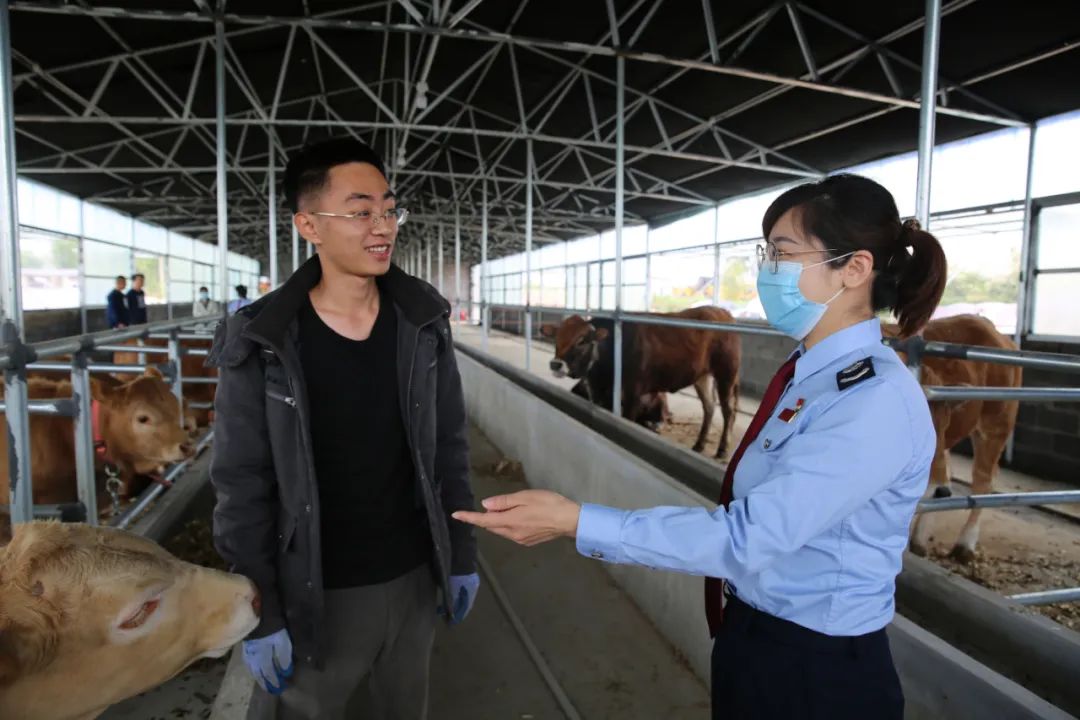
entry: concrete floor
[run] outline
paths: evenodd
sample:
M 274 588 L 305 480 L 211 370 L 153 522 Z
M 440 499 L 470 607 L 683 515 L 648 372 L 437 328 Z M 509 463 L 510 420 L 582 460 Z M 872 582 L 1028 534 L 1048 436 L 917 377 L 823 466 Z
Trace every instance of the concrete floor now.
M 525 549 L 484 532 L 479 537 L 480 551 L 531 639 L 581 718 L 606 719 L 708 718 L 709 708 L 708 690 L 599 564 L 579 556 L 570 541 L 560 541 Z M 507 718 L 559 718 L 564 716 L 493 594 L 490 579 L 483 576 L 481 591 L 472 615 L 460 627 L 439 629 L 433 660 L 431 720 L 465 720 Z M 476 430 L 471 433 L 473 484 L 477 499 L 526 488 L 520 478 L 497 477 L 490 471 L 502 455 Z

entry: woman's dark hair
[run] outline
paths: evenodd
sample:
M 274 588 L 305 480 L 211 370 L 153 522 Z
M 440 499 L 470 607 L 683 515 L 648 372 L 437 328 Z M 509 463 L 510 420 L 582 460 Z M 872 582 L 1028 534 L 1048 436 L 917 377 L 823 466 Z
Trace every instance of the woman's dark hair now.
M 384 165 L 378 154 L 368 145 L 351 137 L 339 137 L 325 140 L 306 146 L 296 155 L 290 158 L 285 169 L 283 188 L 287 207 L 294 213 L 298 212 L 299 203 L 304 196 L 322 190 L 328 179 L 329 171 L 336 166 L 354 162 L 372 164 L 381 174 L 386 175 Z
M 859 250 L 869 251 L 873 257 L 876 274 L 872 285 L 871 300 L 873 312 L 891 309 L 899 320 L 902 337 L 918 333 L 929 320 L 940 300 L 947 280 L 947 263 L 944 251 L 936 238 L 922 229 L 914 219 L 901 222 L 893 196 L 881 185 L 865 177 L 849 174 L 836 174 L 818 182 L 801 185 L 784 192 L 770 205 L 763 218 L 763 232 L 767 239 L 776 222 L 789 210 L 797 209 L 795 221 L 804 233 L 819 238 L 834 259 Z M 834 261 L 841 268 L 848 260 L 844 258 Z

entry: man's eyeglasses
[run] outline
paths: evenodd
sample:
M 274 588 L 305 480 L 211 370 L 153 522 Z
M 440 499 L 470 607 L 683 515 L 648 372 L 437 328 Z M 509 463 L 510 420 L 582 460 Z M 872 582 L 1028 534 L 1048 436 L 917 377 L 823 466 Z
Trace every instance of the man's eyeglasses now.
M 397 207 L 380 214 L 369 210 L 362 210 L 352 213 L 311 212 L 308 214 L 319 216 L 345 218 L 364 226 L 373 226 L 383 223 L 393 226 L 399 226 L 405 224 L 410 211 L 403 207 Z
M 758 265 L 759 271 L 768 262 L 772 273 L 778 273 L 778 264 L 786 257 L 806 254 L 832 252 L 839 252 L 831 249 L 810 250 L 804 251 L 780 251 L 770 242 L 756 246 Z

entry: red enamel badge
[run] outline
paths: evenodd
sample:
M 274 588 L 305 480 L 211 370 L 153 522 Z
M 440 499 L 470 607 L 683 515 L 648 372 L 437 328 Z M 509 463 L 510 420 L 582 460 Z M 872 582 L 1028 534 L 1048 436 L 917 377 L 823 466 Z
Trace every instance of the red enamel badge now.
M 786 423 L 790 423 L 798 414 L 804 406 L 804 399 L 799 398 L 793 408 L 786 408 L 781 411 L 777 418 Z

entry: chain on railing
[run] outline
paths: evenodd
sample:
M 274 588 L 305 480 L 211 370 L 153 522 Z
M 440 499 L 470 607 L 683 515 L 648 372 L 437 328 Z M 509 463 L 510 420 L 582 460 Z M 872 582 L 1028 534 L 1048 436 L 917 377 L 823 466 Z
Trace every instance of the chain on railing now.
M 76 484 L 78 489 L 78 502 L 73 504 L 33 506 L 27 515 L 22 492 L 32 499 L 32 470 L 28 457 L 9 462 L 10 503 L 7 508 L 13 523 L 25 522 L 37 517 L 85 521 L 95 525 L 98 520 L 90 372 L 143 374 L 148 368 L 156 368 L 170 384 L 182 409 L 184 383 L 216 382 L 216 378 L 182 378 L 182 355 L 187 354 L 206 356 L 207 350 L 200 348 L 185 349 L 181 345 L 182 340 L 209 340 L 211 334 L 182 332 L 186 328 L 215 322 L 221 318 L 167 320 L 133 327 L 29 344 L 18 341 L 8 344 L 0 354 L 0 369 L 9 374 L 18 374 L 24 378 L 27 371 L 48 371 L 71 372 L 72 397 L 28 401 L 25 416 L 8 418 L 18 423 L 29 423 L 29 415 L 39 414 L 73 418 L 75 439 Z M 156 365 L 144 363 L 127 364 L 90 362 L 89 354 L 93 351 L 167 355 L 168 362 Z M 122 345 L 126 340 L 143 340 L 148 338 L 166 339 L 166 347 Z M 112 500 L 114 519 L 124 517 L 119 511 L 116 483 L 107 481 L 107 489 Z M 176 477 L 190 462 L 182 461 L 169 470 L 168 477 Z M 46 360 L 60 355 L 71 355 L 71 360 L 62 362 Z M 198 447 L 203 448 L 213 433 L 208 433 Z M 7 411 L 7 405 L 0 402 L 0 411 Z M 181 411 L 180 422 L 185 421 Z M 15 450 L 9 447 L 9 456 Z

